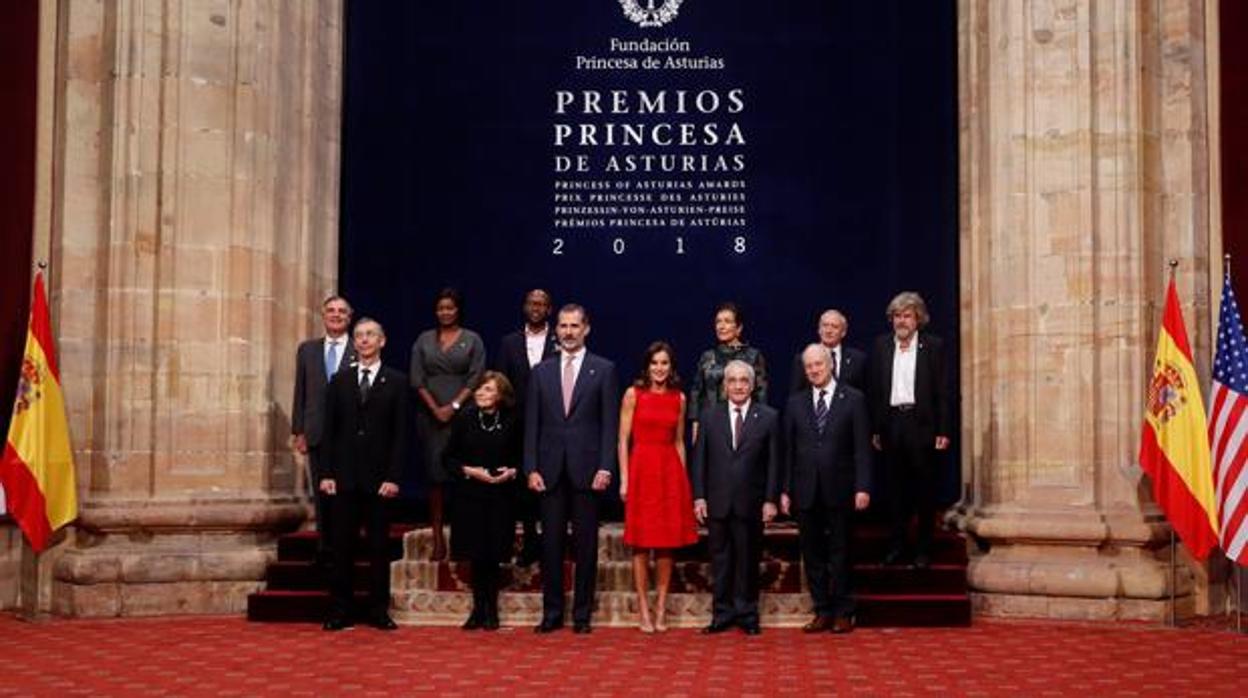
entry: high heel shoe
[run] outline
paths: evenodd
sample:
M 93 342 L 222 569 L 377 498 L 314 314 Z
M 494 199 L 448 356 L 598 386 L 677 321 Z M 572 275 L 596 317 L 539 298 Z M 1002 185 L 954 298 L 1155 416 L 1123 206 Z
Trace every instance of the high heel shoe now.
M 655 626 L 651 623 L 649 619 L 643 619 L 638 623 L 638 628 L 642 633 L 647 634 L 652 634 L 656 632 Z
M 664 613 L 659 613 L 654 624 L 654 630 L 659 633 L 664 633 L 669 630 Z

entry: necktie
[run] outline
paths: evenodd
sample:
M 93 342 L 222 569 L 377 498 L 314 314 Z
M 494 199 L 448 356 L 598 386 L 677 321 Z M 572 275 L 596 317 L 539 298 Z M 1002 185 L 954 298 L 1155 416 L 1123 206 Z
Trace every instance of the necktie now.
M 331 341 L 325 359 L 325 371 L 327 380 L 331 379 L 337 370 L 338 360 L 337 341 Z
M 743 415 L 740 407 L 734 409 L 735 413 L 733 439 L 733 449 L 736 450 L 739 445 L 744 424 Z
M 568 356 L 565 361 L 562 378 L 562 394 L 565 417 L 570 414 L 571 401 L 575 382 L 574 361 L 574 357 Z
M 361 401 L 366 401 L 371 387 L 371 383 L 369 379 L 370 373 L 370 368 L 363 368 L 361 371 L 359 386 Z
M 828 412 L 828 405 L 826 399 L 826 390 L 820 390 L 817 403 L 815 407 L 815 413 L 816 427 L 818 432 L 822 433 L 826 425 L 826 421 Z
M 839 380 L 838 372 L 838 368 L 837 353 L 834 349 L 831 353 L 831 375 L 834 380 Z

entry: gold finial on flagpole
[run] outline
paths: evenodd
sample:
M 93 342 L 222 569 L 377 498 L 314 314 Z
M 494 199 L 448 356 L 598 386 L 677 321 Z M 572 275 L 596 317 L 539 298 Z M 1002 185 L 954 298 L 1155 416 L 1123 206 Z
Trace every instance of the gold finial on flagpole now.
M 39 270 L 46 270 L 48 266 L 46 260 L 41 259 L 36 262 L 36 264 Z

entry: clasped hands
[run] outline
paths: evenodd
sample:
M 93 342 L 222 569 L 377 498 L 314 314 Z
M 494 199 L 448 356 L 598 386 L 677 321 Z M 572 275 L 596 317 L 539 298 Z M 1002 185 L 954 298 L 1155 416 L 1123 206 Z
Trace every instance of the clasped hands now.
M 463 469 L 466 476 L 477 480 L 487 484 L 499 484 L 510 481 L 515 479 L 517 475 L 517 469 L 513 467 L 504 468 L 496 475 L 492 475 L 485 467 L 465 466 Z
M 398 495 L 399 489 L 398 485 L 392 482 L 386 481 L 381 484 L 378 490 L 377 495 L 383 498 L 392 498 Z M 323 493 L 330 496 L 336 495 L 337 491 L 336 486 L 336 480 L 327 478 L 321 480 L 319 484 L 318 489 Z

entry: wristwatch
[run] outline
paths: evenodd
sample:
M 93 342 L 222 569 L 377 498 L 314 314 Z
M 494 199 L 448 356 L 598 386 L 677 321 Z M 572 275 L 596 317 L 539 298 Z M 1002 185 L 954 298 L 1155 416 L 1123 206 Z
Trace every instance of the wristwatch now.
M 461 403 L 457 401 L 453 401 L 452 400 L 451 405 L 454 411 L 459 411 L 461 408 Z

